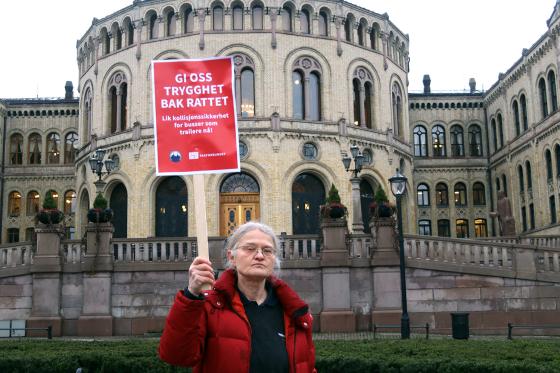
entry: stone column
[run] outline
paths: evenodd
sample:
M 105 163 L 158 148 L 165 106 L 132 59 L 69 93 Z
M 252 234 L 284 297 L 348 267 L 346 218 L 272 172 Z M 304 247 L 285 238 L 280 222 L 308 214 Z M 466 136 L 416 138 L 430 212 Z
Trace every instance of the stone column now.
M 337 55 L 340 56 L 341 56 L 343 52 L 342 47 L 341 40 L 341 36 L 342 18 L 338 17 L 336 17 L 335 20 L 336 33 L 337 43 Z
M 387 46 L 388 40 L 386 33 L 382 32 L 381 35 L 383 50 L 383 60 L 384 70 L 388 70 L 387 56 L 388 44 Z
M 117 101 L 116 106 L 117 104 L 116 121 L 116 131 L 120 131 L 124 130 L 123 126 L 121 105 L 122 105 L 122 86 L 119 86 L 117 90 Z
M 354 177 L 350 179 L 352 186 L 352 202 L 353 212 L 352 229 L 353 233 L 358 234 L 364 232 L 364 228 L 362 218 L 361 204 L 360 189 L 360 178 Z
M 200 35 L 199 46 L 200 50 L 203 50 L 205 46 L 204 35 L 204 25 L 206 14 L 206 10 L 203 8 L 197 10 L 198 15 L 199 19 L 199 31 Z
M 346 243 L 346 236 L 348 232 L 346 219 L 325 219 L 322 220 L 321 226 L 323 235 L 323 247 L 321 253 L 322 280 L 323 308 L 320 315 L 320 328 L 321 332 L 354 332 L 356 320 L 355 315 L 351 308 L 350 297 L 350 260 Z
M 304 108 L 304 119 L 306 120 L 310 120 L 311 106 L 311 96 L 309 92 L 310 79 L 308 74 L 307 73 L 304 77 L 303 81 L 304 87 L 304 91 L 303 89 L 305 107 Z
M 365 104 L 365 87 L 361 81 L 360 82 L 359 96 L 360 110 L 360 127 L 365 128 L 366 128 Z
M 111 336 L 113 333 L 113 318 L 111 314 L 111 283 L 113 267 L 113 258 L 110 245 L 114 229 L 111 223 L 89 223 L 86 230 L 87 242 L 87 251 L 82 262 L 83 280 L 83 295 L 82 310 L 78 322 L 78 335 L 86 336 Z
M 62 268 L 62 259 L 60 253 L 60 239 L 63 233 L 61 226 L 57 225 L 48 226 L 40 224 L 35 230 L 37 235 L 37 249 L 31 269 L 33 278 L 32 293 L 32 303 L 31 316 L 27 322 L 27 327 L 32 328 L 45 328 L 52 325 L 52 330 L 53 336 L 60 336 L 62 332 L 62 321 L 60 313 L 61 303 L 61 294 L 62 280 L 61 276 Z M 46 336 L 46 332 L 29 332 L 27 336 L 37 336 L 42 337 Z
M 276 50 L 277 44 L 276 30 L 277 28 L 278 10 L 275 8 L 269 8 L 270 15 L 271 29 L 272 34 L 271 39 L 271 47 Z
M 137 60 L 140 60 L 142 54 L 141 50 L 142 28 L 144 24 L 144 22 L 141 18 L 141 20 L 136 21 L 135 25 L 136 39 L 136 49 L 135 56 Z

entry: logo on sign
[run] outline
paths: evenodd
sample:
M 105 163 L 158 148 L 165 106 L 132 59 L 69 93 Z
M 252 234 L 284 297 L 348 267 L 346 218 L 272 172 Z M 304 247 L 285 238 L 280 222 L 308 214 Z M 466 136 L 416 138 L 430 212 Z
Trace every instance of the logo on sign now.
M 194 160 L 199 159 L 199 152 L 189 152 L 189 158 L 190 160 Z
M 182 157 L 180 152 L 178 151 L 172 151 L 171 153 L 170 151 L 169 158 L 170 160 L 175 163 L 180 162 Z

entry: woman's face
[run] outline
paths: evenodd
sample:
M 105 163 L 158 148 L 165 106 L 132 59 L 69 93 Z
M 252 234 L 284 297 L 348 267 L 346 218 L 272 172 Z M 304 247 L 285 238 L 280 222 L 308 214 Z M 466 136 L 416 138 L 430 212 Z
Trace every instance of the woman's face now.
M 238 276 L 249 278 L 255 280 L 263 280 L 272 275 L 275 262 L 276 251 L 271 237 L 257 229 L 248 232 L 241 238 L 238 244 L 236 256 L 233 257 L 231 251 L 228 251 L 228 258 L 237 270 Z

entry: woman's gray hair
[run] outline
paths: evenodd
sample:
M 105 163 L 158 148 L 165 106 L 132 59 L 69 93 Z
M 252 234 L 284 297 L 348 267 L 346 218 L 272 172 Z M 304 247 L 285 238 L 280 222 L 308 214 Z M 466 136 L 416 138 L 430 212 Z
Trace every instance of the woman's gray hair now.
M 229 238 L 227 238 L 224 249 L 224 253 L 226 262 L 226 268 L 236 269 L 227 256 L 228 249 L 234 258 L 237 254 L 237 251 L 240 240 L 248 233 L 254 230 L 259 230 L 271 238 L 276 253 L 274 260 L 274 274 L 278 277 L 281 263 L 279 255 L 280 255 L 280 244 L 278 239 L 271 227 L 259 222 L 252 221 L 239 226 L 238 226 Z

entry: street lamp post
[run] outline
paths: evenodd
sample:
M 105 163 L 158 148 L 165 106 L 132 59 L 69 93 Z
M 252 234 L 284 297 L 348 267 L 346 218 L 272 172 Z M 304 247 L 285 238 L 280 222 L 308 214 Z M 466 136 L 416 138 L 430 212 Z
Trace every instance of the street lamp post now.
M 401 289 L 401 305 L 402 309 L 401 320 L 401 339 L 410 339 L 410 322 L 407 309 L 406 280 L 404 249 L 404 243 L 402 225 L 402 215 L 401 200 L 402 196 L 406 191 L 407 178 L 403 175 L 402 175 L 397 168 L 395 175 L 389 179 L 391 186 L 392 193 L 396 197 L 397 207 L 397 222 L 398 232 L 399 254 Z
M 363 165 L 363 156 L 359 151 L 359 147 L 353 144 L 350 148 L 351 156 L 353 157 L 346 156 L 342 158 L 342 161 L 346 171 L 352 173 L 351 181 L 352 189 L 352 196 L 353 216 L 352 229 L 354 233 L 364 233 L 364 228 L 362 220 L 361 202 L 360 193 L 360 178 L 358 177 Z M 354 169 L 349 169 L 353 158 L 354 162 Z
M 110 159 L 103 161 L 106 151 L 102 149 L 98 149 L 94 152 L 89 160 L 90 167 L 93 173 L 97 175 L 99 179 L 94 182 L 96 189 L 96 193 L 102 193 L 105 186 L 106 182 L 101 179 L 103 174 L 108 174 L 113 171 L 114 167 L 114 160 Z M 105 167 L 106 171 L 103 171 L 103 167 Z

